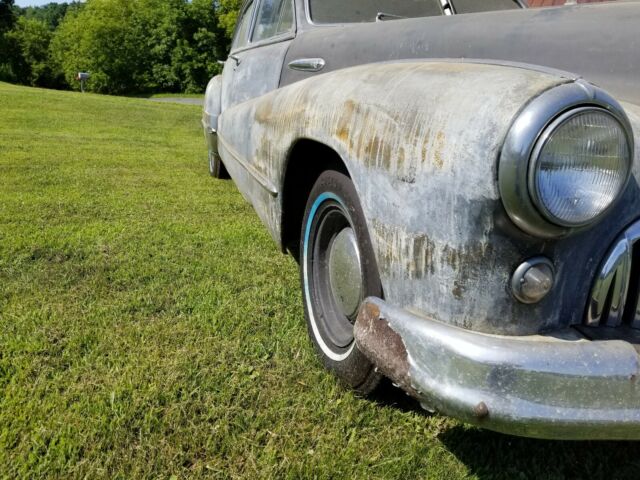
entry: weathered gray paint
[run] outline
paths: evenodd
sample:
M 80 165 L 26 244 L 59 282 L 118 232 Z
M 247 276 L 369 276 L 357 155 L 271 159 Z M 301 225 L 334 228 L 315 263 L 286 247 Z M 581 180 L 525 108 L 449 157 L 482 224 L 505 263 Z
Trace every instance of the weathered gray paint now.
M 223 71 L 221 95 L 222 100 L 221 107 L 222 111 L 232 106 L 267 93 L 278 88 L 285 56 L 292 40 L 288 39 L 260 47 L 245 49 L 232 54 L 239 59 L 239 63 L 233 60 L 228 60 Z
M 222 110 L 221 105 L 222 75 L 219 75 L 212 78 L 209 83 L 206 89 L 203 110 L 203 116 L 202 120 L 203 126 L 206 130 L 207 127 L 213 130 L 217 130 L 218 118 Z
M 526 307 L 512 300 L 506 287 L 512 266 L 523 254 L 511 237 L 496 232 L 494 216 L 501 205 L 496 183 L 496 157 L 514 116 L 528 99 L 568 79 L 519 68 L 476 64 L 408 62 L 356 67 L 299 82 L 227 110 L 220 117 L 221 153 L 230 172 L 276 239 L 280 237 L 281 196 L 270 195 L 240 164 L 247 164 L 279 190 L 283 179 L 288 151 L 298 138 L 320 140 L 335 150 L 345 161 L 361 200 L 376 253 L 386 298 L 395 304 L 419 309 L 438 319 L 481 331 L 531 332 L 559 322 L 557 314 L 543 315 L 543 306 Z
M 303 26 L 286 57 L 287 63 L 298 58 L 321 57 L 327 62 L 323 72 L 367 63 L 412 58 L 472 58 L 511 61 L 556 68 L 580 75 L 589 81 L 602 87 L 621 100 L 640 103 L 640 90 L 637 84 L 640 74 L 640 2 L 618 2 L 609 4 L 596 4 L 547 9 L 515 10 L 484 13 L 399 20 L 384 22 L 310 28 L 308 24 Z M 312 74 L 284 69 L 282 84 L 287 84 L 308 77 Z
M 613 239 L 640 212 L 640 197 L 636 180 L 640 162 L 636 155 L 634 177 L 617 209 L 597 226 L 563 240 L 543 241 L 521 234 L 505 215 L 498 193 L 496 163 L 504 137 L 517 112 L 540 92 L 571 80 L 571 75 L 540 71 L 540 65 L 578 71 L 628 100 L 638 101 L 638 91 L 633 85 L 640 67 L 634 23 L 639 19 L 640 3 L 632 2 L 618 5 L 592 6 L 542 11 L 521 11 L 385 22 L 374 24 L 313 28 L 300 19 L 298 35 L 289 48 L 280 44 L 276 53 L 264 49 L 264 60 L 274 63 L 268 78 L 284 63 L 302 56 L 324 57 L 328 65 L 321 75 L 282 70 L 282 82 L 290 85 L 267 94 L 261 78 L 255 71 L 254 86 L 238 94 L 245 100 L 225 110 L 220 118 L 221 154 L 232 176 L 278 242 L 280 238 L 282 208 L 280 195 L 289 149 L 301 138 L 311 138 L 332 147 L 345 161 L 361 198 L 371 234 L 387 299 L 395 305 L 419 310 L 434 319 L 483 332 L 526 335 L 581 322 L 595 270 Z M 552 259 L 557 269 L 557 283 L 551 295 L 538 304 L 525 306 L 512 299 L 508 288 L 510 275 L 521 260 L 541 253 Z M 395 58 L 442 56 L 490 57 L 489 65 L 462 62 L 388 61 Z M 638 106 L 627 101 L 624 105 L 638 135 L 640 119 Z M 491 65 L 496 59 L 534 62 L 537 66 L 523 67 Z M 595 27 L 606 33 L 591 39 Z M 381 61 L 361 67 L 343 68 L 350 65 Z

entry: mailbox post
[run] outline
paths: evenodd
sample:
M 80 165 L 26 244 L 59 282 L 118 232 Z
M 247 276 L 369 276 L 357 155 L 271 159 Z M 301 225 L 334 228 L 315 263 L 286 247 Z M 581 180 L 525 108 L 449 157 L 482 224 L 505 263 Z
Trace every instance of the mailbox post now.
M 85 82 L 90 78 L 90 73 L 86 72 L 79 72 L 76 77 L 76 80 L 80 81 L 81 85 L 81 91 L 84 93 Z

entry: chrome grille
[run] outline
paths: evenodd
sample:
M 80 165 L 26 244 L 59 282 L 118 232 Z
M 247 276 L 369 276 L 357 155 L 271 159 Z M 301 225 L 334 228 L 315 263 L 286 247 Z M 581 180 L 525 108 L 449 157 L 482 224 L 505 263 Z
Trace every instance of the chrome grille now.
M 586 326 L 600 326 L 617 327 L 621 325 L 627 325 L 640 330 L 640 310 L 639 306 L 640 274 L 640 220 L 627 229 L 616 241 L 608 253 L 597 274 L 591 293 L 585 321 Z

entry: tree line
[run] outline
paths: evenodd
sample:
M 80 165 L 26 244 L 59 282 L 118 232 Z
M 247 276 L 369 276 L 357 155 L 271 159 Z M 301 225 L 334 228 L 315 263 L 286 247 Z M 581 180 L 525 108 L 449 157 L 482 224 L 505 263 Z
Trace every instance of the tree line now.
M 78 72 L 88 72 L 92 75 L 86 87 L 89 91 L 111 94 L 142 94 L 150 92 L 202 92 L 210 78 L 221 70 L 217 60 L 226 58 L 241 0 L 88 0 L 84 2 L 52 3 L 39 7 L 20 8 L 14 4 L 14 0 L 0 0 L 0 80 L 39 87 L 76 90 L 81 87 L 76 79 Z

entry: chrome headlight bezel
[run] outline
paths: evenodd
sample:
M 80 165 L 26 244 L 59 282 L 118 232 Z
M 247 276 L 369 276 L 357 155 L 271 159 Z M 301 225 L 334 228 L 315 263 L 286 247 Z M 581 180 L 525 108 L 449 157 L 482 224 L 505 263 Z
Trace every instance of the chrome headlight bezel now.
M 522 230 L 529 234 L 542 238 L 558 238 L 595 223 L 604 217 L 617 202 L 624 191 L 629 178 L 634 154 L 634 143 L 631 125 L 621 105 L 606 92 L 586 82 L 579 80 L 550 89 L 534 99 L 518 114 L 507 135 L 500 155 L 498 167 L 498 184 L 503 204 L 510 219 Z M 535 162 L 545 140 L 563 120 L 585 109 L 592 109 L 607 113 L 620 123 L 627 139 L 630 155 L 630 160 L 625 182 L 618 195 L 608 208 L 588 222 L 578 225 L 569 225 L 557 220 L 546 211 L 535 190 L 533 175 L 535 175 Z
M 529 170 L 529 190 L 534 204 L 545 219 L 554 224 L 568 228 L 581 228 L 595 223 L 607 213 L 620 197 L 629 179 L 632 160 L 628 136 L 624 127 L 618 119 L 604 108 L 592 106 L 584 106 L 571 109 L 558 117 L 548 126 L 537 141 L 531 156 Z M 623 167 L 618 170 L 623 180 L 618 188 L 614 197 L 603 210 L 587 219 L 583 220 L 570 220 L 553 213 L 548 207 L 543 194 L 538 180 L 539 168 L 542 157 L 552 137 L 573 120 L 588 114 L 592 114 L 601 117 L 606 117 L 615 124 L 624 138 L 626 144 L 627 152 L 626 158 L 619 157 L 624 163 Z

